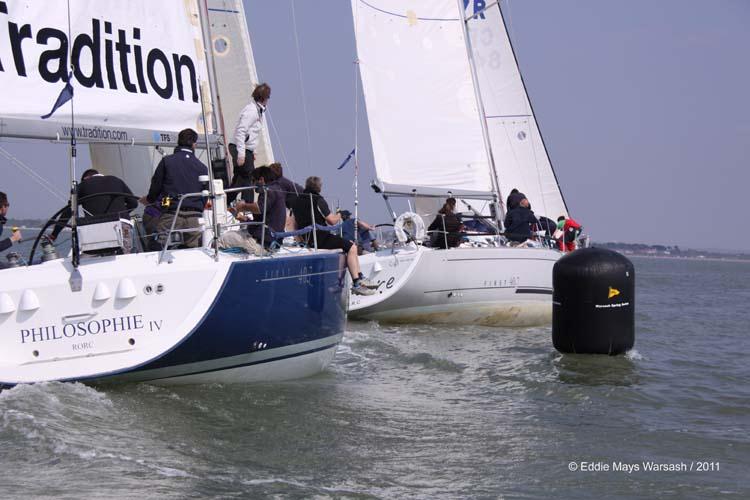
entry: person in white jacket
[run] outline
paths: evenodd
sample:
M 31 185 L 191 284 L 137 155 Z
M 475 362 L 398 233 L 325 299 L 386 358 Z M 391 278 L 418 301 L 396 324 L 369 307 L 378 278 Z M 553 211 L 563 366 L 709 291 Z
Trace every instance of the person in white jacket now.
M 234 188 L 252 185 L 251 175 L 254 168 L 254 151 L 258 143 L 263 124 L 262 118 L 271 95 L 271 87 L 264 82 L 256 86 L 252 94 L 252 102 L 243 108 L 234 131 L 232 139 L 228 147 L 234 166 L 234 174 L 230 187 Z M 253 196 L 252 191 L 242 191 L 242 199 L 252 202 Z M 231 193 L 228 197 L 231 203 L 239 193 Z

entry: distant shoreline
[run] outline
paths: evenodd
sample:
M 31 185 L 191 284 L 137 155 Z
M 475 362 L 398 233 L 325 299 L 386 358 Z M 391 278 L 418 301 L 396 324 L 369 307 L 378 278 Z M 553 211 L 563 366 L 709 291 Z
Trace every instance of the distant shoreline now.
M 725 258 L 714 256 L 699 257 L 695 256 L 673 256 L 638 254 L 626 254 L 622 252 L 618 252 L 629 258 L 634 257 L 661 260 L 675 260 L 698 261 L 725 262 L 750 263 L 750 259 L 742 259 L 734 257 L 729 257 Z

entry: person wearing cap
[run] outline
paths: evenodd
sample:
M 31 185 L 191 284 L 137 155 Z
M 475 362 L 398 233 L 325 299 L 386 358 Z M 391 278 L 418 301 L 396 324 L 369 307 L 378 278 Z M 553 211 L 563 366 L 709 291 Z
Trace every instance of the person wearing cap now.
M 377 249 L 377 244 L 375 239 L 370 232 L 375 228 L 361 219 L 357 219 L 357 238 L 355 241 L 355 232 L 354 219 L 351 218 L 351 212 L 347 210 L 339 210 L 342 221 L 342 238 L 346 240 L 358 243 L 361 250 L 365 252 L 370 252 Z
M 517 188 L 513 188 L 507 198 L 506 203 L 506 213 L 520 206 L 522 200 L 527 198 L 524 193 L 520 192 Z

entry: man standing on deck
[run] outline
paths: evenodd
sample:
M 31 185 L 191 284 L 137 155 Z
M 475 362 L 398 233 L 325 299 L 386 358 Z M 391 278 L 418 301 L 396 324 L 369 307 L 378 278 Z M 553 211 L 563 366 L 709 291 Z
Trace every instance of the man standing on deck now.
M 193 129 L 183 129 L 178 136 L 178 148 L 174 154 L 162 158 L 155 171 L 148 194 L 140 200 L 144 205 L 152 204 L 161 198 L 161 213 L 157 226 L 160 244 L 165 245 L 167 235 L 176 216 L 175 229 L 195 229 L 195 231 L 183 232 L 183 241 L 185 247 L 200 247 L 202 234 L 199 228 L 198 220 L 202 215 L 204 207 L 204 200 L 199 197 L 186 198 L 182 203 L 180 213 L 176 214 L 180 196 L 190 193 L 200 193 L 204 188 L 198 177 L 208 174 L 208 169 L 202 162 L 195 157 L 194 151 L 198 136 Z
M 262 118 L 271 95 L 271 88 L 265 82 L 256 86 L 252 94 L 252 102 L 243 108 L 234 131 L 233 138 L 228 147 L 234 165 L 234 173 L 230 188 L 244 187 L 252 185 L 251 175 L 254 168 L 254 152 L 257 146 L 263 124 Z M 242 191 L 242 198 L 252 202 L 253 196 L 251 191 Z M 229 193 L 227 197 L 230 203 L 236 199 L 238 193 Z

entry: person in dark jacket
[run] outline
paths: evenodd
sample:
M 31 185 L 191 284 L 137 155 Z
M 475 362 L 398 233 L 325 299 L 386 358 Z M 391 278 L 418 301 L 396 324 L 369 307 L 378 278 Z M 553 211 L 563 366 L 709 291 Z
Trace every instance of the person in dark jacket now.
M 125 182 L 116 176 L 100 174 L 96 169 L 88 169 L 83 174 L 77 192 L 80 203 L 84 211 L 84 216 L 99 216 L 111 214 L 117 214 L 126 219 L 130 217 L 129 212 L 137 207 L 138 203 L 132 192 Z M 55 240 L 72 216 L 70 205 L 61 213 L 49 238 Z M 106 193 L 121 193 L 128 196 L 119 196 L 115 194 L 104 194 Z
M 506 238 L 511 241 L 521 243 L 530 238 L 532 234 L 532 225 L 538 224 L 538 220 L 534 215 L 530 208 L 528 200 L 524 198 L 517 207 L 508 212 L 504 221 Z
M 9 209 L 9 202 L 6 193 L 0 191 L 0 235 L 4 231 L 4 226 L 7 222 L 6 216 Z M 13 244 L 18 243 L 23 239 L 20 231 L 17 229 L 11 233 L 10 237 L 0 240 L 0 252 L 4 251 L 10 248 Z
M 450 196 L 446 201 L 436 217 L 428 227 L 428 231 L 431 232 L 430 241 L 431 246 L 444 249 L 456 247 L 460 244 L 462 237 L 461 233 L 464 229 L 463 225 L 460 218 L 456 213 L 456 199 Z
M 275 180 L 277 183 L 281 191 L 285 193 L 286 201 L 286 207 L 291 209 L 297 197 L 304 191 L 303 187 L 288 178 L 284 177 L 282 165 L 278 163 L 272 163 L 268 166 L 274 174 L 276 178 Z
M 199 177 L 208 174 L 208 169 L 201 161 L 196 158 L 194 151 L 198 136 L 193 129 L 183 129 L 178 136 L 178 148 L 175 153 L 162 158 L 153 175 L 149 192 L 141 201 L 144 205 L 152 204 L 161 198 L 161 213 L 157 226 L 160 241 L 163 246 L 176 215 L 175 229 L 195 229 L 195 231 L 182 232 L 185 247 L 197 247 L 201 245 L 202 232 L 199 228 L 198 220 L 202 215 L 204 207 L 204 200 L 199 197 L 191 197 L 183 200 L 179 214 L 175 214 L 181 195 L 200 192 L 204 189 Z
M 517 189 L 513 188 L 506 201 L 506 213 L 520 206 L 521 200 L 526 199 L 526 196 Z
M 263 238 L 262 225 L 248 225 L 248 233 L 258 242 L 263 241 L 267 249 L 274 240 L 270 231 L 278 233 L 283 232 L 285 228 L 287 214 L 286 205 L 286 196 L 279 185 L 276 176 L 268 166 L 262 166 L 253 170 L 251 178 L 254 184 L 265 188 L 259 189 L 257 202 L 246 202 L 238 201 L 234 208 L 238 211 L 248 211 L 254 214 L 254 222 L 262 222 L 265 214 L 266 232 Z
M 321 196 L 322 182 L 318 176 L 311 176 L 306 181 L 305 189 L 296 200 L 292 209 L 299 230 L 314 224 L 322 226 L 327 224 L 334 225 L 341 221 L 340 215 L 332 213 L 326 200 Z M 360 270 L 357 248 L 353 243 L 327 231 L 313 229 L 314 233 L 310 232 L 303 236 L 308 247 L 312 247 L 315 243 L 319 249 L 341 249 L 346 255 L 346 262 L 353 282 L 352 293 L 360 295 L 373 295 L 378 287 L 366 279 Z

